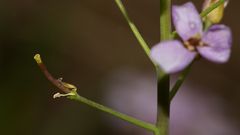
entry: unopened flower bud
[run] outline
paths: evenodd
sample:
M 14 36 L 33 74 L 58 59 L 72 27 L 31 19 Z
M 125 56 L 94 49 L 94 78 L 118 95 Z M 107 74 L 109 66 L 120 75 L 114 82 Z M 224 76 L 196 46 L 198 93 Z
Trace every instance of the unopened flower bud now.
M 218 23 L 222 20 L 224 12 L 224 8 L 225 8 L 228 2 L 228 0 L 226 0 L 225 3 L 224 3 L 220 5 L 215 9 L 208 14 L 204 19 L 206 20 L 206 19 L 210 21 L 210 22 L 214 24 Z M 208 8 L 219 1 L 220 0 L 205 0 L 203 7 L 203 11 L 204 10 Z

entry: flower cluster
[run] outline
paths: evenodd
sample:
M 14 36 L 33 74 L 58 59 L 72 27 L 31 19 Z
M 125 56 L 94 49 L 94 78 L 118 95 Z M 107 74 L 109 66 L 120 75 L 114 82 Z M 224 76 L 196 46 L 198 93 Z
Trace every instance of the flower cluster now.
M 153 61 L 157 64 L 167 73 L 175 73 L 180 71 L 187 67 L 195 58 L 199 54 L 204 58 L 210 61 L 217 63 L 223 63 L 227 62 L 230 56 L 232 40 L 231 30 L 226 26 L 222 24 L 215 24 L 211 26 L 206 30 L 203 29 L 203 23 L 201 18 L 199 14 L 194 5 L 190 2 L 180 6 L 173 6 L 172 11 L 173 23 L 178 34 L 182 40 L 174 40 L 164 41 L 154 46 L 151 50 L 151 57 Z

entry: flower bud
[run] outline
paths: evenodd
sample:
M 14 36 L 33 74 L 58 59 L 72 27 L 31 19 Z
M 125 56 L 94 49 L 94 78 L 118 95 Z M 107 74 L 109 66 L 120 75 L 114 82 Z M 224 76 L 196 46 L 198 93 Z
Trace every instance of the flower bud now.
M 210 21 L 210 22 L 214 24 L 218 23 L 222 20 L 224 12 L 224 8 L 227 6 L 228 0 L 226 0 L 225 3 L 224 3 L 220 5 L 215 9 L 208 14 L 204 19 L 206 20 L 206 19 Z M 203 7 L 203 11 L 204 10 L 208 8 L 219 1 L 220 0 L 205 0 Z

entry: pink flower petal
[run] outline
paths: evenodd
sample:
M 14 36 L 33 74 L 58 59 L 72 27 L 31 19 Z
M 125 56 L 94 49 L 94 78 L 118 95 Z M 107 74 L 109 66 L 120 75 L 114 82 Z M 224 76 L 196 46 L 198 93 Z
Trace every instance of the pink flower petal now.
M 173 6 L 172 13 L 173 18 L 173 22 L 177 32 L 181 37 L 184 41 L 186 41 L 192 37 L 193 37 L 199 34 L 201 36 L 203 27 L 202 24 L 202 22 L 198 12 L 195 7 L 192 3 L 193 2 L 189 2 L 185 4 L 180 6 Z
M 182 43 L 176 40 L 171 40 L 173 41 L 168 41 L 162 42 L 154 46 L 151 50 L 151 57 L 153 61 L 157 64 L 167 73 L 174 73 L 178 72 L 182 70 L 186 67 L 192 62 L 195 57 L 196 53 L 188 50 L 182 45 Z
M 204 34 L 202 40 L 207 46 L 197 48 L 200 54 L 205 58 L 211 61 L 218 63 L 223 63 L 227 62 L 230 56 L 231 50 L 232 38 L 231 31 L 227 26 L 223 25 L 214 25 L 205 33 Z

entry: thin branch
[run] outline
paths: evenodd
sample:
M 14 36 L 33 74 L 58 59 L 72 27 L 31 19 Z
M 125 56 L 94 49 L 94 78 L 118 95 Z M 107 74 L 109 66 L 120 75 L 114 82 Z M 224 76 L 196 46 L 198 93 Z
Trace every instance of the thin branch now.
M 149 58 L 150 58 L 150 49 L 146 42 L 135 25 L 131 20 L 121 0 L 115 0 L 116 3 L 122 13 L 124 17 L 128 23 L 133 33 L 143 49 Z
M 184 71 L 183 70 L 181 74 L 178 78 L 178 79 L 173 87 L 170 92 L 169 101 L 171 102 L 174 97 L 185 80 L 190 71 L 191 68 L 194 62 L 192 62 Z
M 85 103 L 85 104 L 90 106 L 94 108 L 102 111 L 112 115 L 118 118 L 133 124 L 137 126 L 141 127 L 150 131 L 155 132 L 157 131 L 157 129 L 155 125 L 141 120 L 135 118 L 125 114 L 121 113 L 110 108 L 97 103 L 79 95 L 76 91 L 71 89 L 71 88 L 75 88 L 73 85 L 63 82 L 59 79 L 55 79 L 48 71 L 41 58 L 39 54 L 37 54 L 33 57 L 36 61 L 41 70 L 49 81 L 58 88 L 65 93 L 68 93 L 66 94 L 62 94 L 65 96 L 67 95 L 67 97 L 73 100 L 77 101 L 81 103 Z M 72 94 L 69 94 L 70 93 Z
M 88 99 L 77 94 L 73 96 L 69 96 L 69 98 L 77 101 L 81 103 L 85 103 L 85 104 L 102 111 L 112 115 L 123 120 L 133 124 L 135 125 L 143 128 L 153 132 L 156 132 L 157 129 L 156 129 L 155 125 L 148 123 L 132 117 L 128 115 L 121 113 L 112 109 L 97 103 Z

